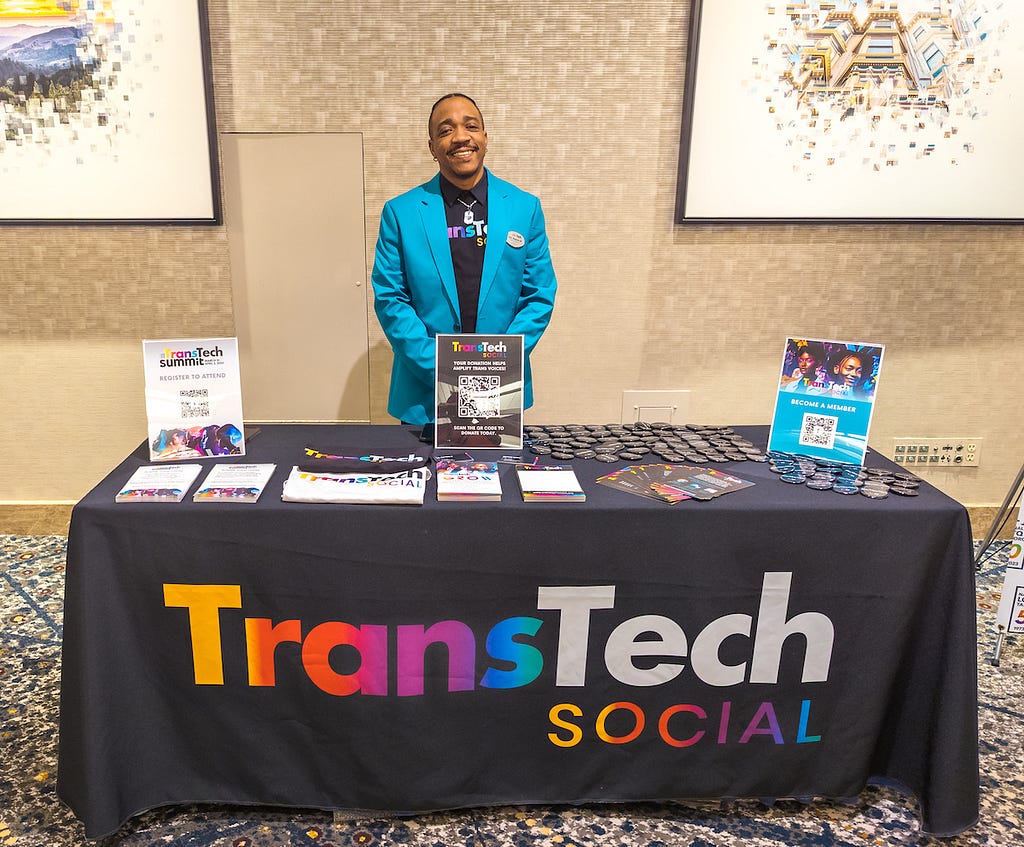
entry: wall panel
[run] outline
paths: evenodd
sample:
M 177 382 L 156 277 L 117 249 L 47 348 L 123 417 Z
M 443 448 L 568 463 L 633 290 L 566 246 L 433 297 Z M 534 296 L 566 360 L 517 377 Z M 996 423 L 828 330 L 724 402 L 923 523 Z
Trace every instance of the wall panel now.
M 915 226 L 831 226 L 683 227 L 672 225 L 689 5 L 678 0 L 639 4 L 546 0 L 454 6 L 444 1 L 316 4 L 310 0 L 210 0 L 218 129 L 223 132 L 319 131 L 360 132 L 364 137 L 367 259 L 370 263 L 384 200 L 433 175 L 426 140 L 427 111 L 439 94 L 460 89 L 478 99 L 488 125 L 492 171 L 539 195 L 544 203 L 560 290 L 554 319 L 534 358 L 537 405 L 527 420 L 614 420 L 625 389 L 691 389 L 693 417 L 716 423 L 768 422 L 782 342 L 792 332 L 884 342 L 887 355 L 871 440 L 882 448 L 896 435 L 980 435 L 986 439 L 981 468 L 929 477 L 963 502 L 998 504 L 1024 457 L 1024 436 L 1018 422 L 1024 377 L 1013 355 L 1022 300 L 1018 282 L 1024 247 L 1017 227 Z M 115 339 L 169 331 L 231 332 L 227 248 L 221 231 L 72 230 L 0 230 L 3 281 L 18 319 L 3 318 L 4 332 L 34 340 Z M 371 418 L 383 422 L 390 353 L 372 312 L 369 319 Z M 135 400 L 134 388 L 116 388 L 111 415 Z M 56 347 L 43 371 L 60 368 Z M 120 330 L 116 313 L 127 314 L 127 330 Z

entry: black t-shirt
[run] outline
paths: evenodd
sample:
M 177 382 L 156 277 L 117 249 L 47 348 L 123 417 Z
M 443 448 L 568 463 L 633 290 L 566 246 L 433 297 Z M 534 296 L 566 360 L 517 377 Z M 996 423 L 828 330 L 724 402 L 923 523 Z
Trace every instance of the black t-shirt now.
M 447 221 L 447 229 L 458 293 L 461 318 L 461 333 L 472 333 L 476 331 L 477 312 L 487 230 L 486 218 L 487 198 L 487 176 L 486 171 L 476 186 L 469 190 L 459 189 L 441 176 L 441 191 L 445 205 Z

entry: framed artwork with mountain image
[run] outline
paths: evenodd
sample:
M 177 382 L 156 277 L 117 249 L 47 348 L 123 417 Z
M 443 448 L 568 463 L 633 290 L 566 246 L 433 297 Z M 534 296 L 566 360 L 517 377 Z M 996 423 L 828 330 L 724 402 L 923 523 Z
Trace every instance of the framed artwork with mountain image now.
M 0 222 L 9 224 L 112 223 L 219 224 L 221 215 L 206 0 L 0 0 L 0 213 Z

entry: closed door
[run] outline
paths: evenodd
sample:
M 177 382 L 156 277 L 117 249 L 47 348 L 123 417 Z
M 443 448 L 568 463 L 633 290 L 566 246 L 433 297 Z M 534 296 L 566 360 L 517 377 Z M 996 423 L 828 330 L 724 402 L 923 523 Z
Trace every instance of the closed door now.
M 369 421 L 369 386 L 362 136 L 356 133 L 226 133 L 222 135 L 226 213 L 245 420 L 252 422 L 291 421 Z

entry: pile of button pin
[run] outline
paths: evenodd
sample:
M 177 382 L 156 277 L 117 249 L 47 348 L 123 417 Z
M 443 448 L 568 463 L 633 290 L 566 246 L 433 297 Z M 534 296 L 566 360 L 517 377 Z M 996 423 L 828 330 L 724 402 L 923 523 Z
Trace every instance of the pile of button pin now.
M 602 424 L 529 425 L 524 427 L 525 443 L 533 454 L 557 460 L 590 459 L 608 463 L 621 461 L 636 462 L 652 455 L 665 462 L 719 463 L 739 461 L 767 462 L 766 455 L 751 442 L 728 427 L 703 425 L 636 422 L 629 424 Z
M 768 451 L 769 467 L 782 482 L 795 485 L 803 485 L 814 490 L 825 491 L 831 490 L 844 495 L 860 495 L 873 499 L 885 499 L 890 493 L 909 497 L 919 495 L 920 480 L 912 474 L 886 469 L 837 462 L 775 451 Z

